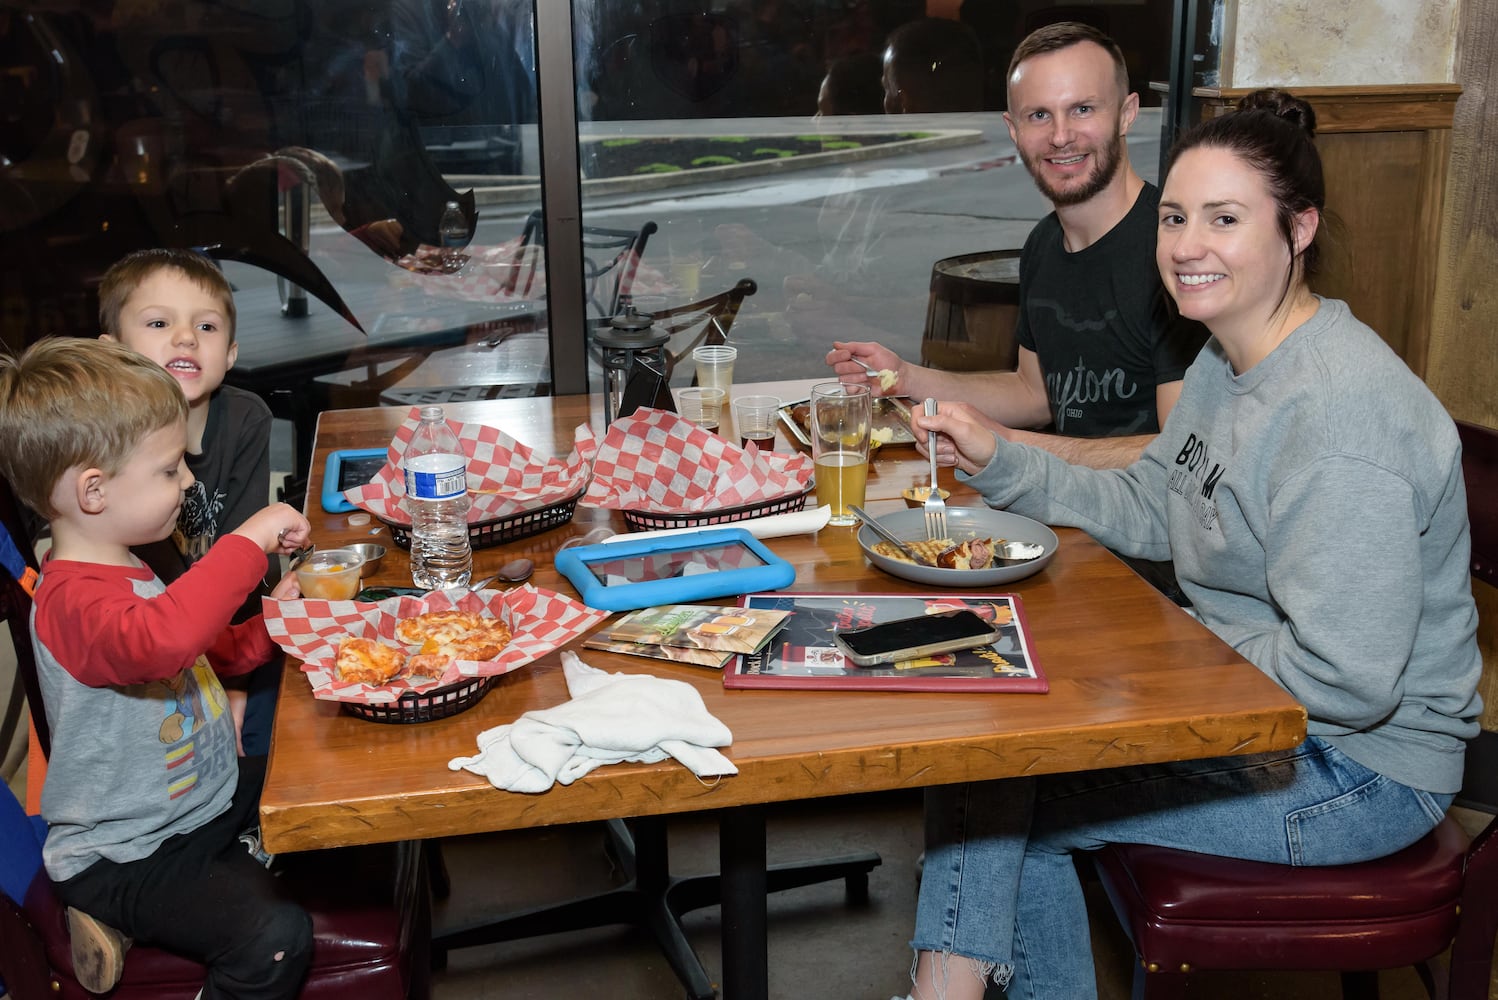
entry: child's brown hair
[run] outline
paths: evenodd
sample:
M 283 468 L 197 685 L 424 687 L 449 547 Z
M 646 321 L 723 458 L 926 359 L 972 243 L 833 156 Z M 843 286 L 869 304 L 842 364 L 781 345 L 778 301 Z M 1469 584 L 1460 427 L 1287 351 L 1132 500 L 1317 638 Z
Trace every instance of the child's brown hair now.
M 205 291 L 219 299 L 224 312 L 231 345 L 235 339 L 237 322 L 232 287 L 224 274 L 211 259 L 196 251 L 176 248 L 151 248 L 131 252 L 109 267 L 102 278 L 99 289 L 99 319 L 101 332 L 116 337 L 120 337 L 120 318 L 129 296 L 154 272 L 169 268 L 179 271 Z
M 0 353 L 0 470 L 18 498 L 49 521 L 59 513 L 51 505 L 51 494 L 61 476 L 71 468 L 99 468 L 112 475 L 120 470 L 144 437 L 188 416 L 186 398 L 173 377 L 153 361 L 116 342 L 87 338 L 47 337 L 34 344 L 17 358 Z

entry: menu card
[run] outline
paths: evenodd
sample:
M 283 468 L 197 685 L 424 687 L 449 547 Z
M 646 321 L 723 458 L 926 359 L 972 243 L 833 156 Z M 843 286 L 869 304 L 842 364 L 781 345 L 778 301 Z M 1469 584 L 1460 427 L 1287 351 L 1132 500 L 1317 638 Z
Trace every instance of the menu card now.
M 1011 594 L 975 595 L 879 594 L 796 594 L 747 594 L 740 602 L 745 609 L 791 612 L 783 627 L 763 650 L 736 658 L 724 667 L 725 688 L 799 688 L 855 690 L 1011 692 L 1044 693 L 1049 685 L 1036 660 L 1019 596 Z M 966 607 L 997 626 L 1001 637 L 987 646 L 891 664 L 859 666 L 846 659 L 831 637 L 838 631 Z
M 720 668 L 735 655 L 754 652 L 763 647 L 788 616 L 788 612 L 774 610 L 692 605 L 667 605 L 630 612 L 614 623 L 603 627 L 583 643 L 589 648 Z

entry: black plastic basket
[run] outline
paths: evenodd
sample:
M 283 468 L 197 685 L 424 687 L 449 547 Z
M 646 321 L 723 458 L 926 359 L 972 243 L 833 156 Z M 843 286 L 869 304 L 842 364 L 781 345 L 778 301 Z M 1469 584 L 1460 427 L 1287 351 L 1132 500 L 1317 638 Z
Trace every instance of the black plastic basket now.
M 573 496 L 548 506 L 491 520 L 469 524 L 470 546 L 475 550 L 526 538 L 565 524 L 573 518 L 576 506 L 585 491 L 580 491 Z M 411 542 L 410 525 L 402 525 L 381 519 L 390 530 L 393 542 L 402 549 L 409 550 Z
M 815 485 L 814 481 L 809 481 L 806 487 L 800 492 L 748 505 L 721 509 L 713 512 L 669 513 L 621 510 L 627 528 L 631 531 L 712 526 L 776 514 L 788 513 L 802 510 Z
M 491 675 L 473 678 L 466 678 L 458 683 L 440 687 L 423 693 L 407 692 L 393 703 L 371 704 L 342 702 L 342 708 L 347 713 L 368 721 L 395 724 L 406 724 L 432 721 L 456 715 L 477 704 L 503 675 Z

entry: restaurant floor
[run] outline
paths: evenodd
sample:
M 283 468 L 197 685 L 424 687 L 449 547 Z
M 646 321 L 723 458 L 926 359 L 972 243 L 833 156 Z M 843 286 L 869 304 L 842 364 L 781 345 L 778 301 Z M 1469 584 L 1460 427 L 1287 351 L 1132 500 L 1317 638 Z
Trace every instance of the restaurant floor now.
M 920 794 L 899 792 L 820 800 L 774 808 L 768 822 L 770 863 L 873 850 L 884 860 L 871 874 L 867 904 L 847 903 L 841 881 L 771 895 L 769 906 L 769 996 L 775 1000 L 886 1000 L 908 984 L 909 950 L 917 883 L 916 859 L 922 847 Z M 605 998 L 612 1000 L 675 1000 L 686 995 L 645 933 L 616 926 L 455 951 L 434 980 L 434 1000 Z M 484 913 L 522 909 L 612 887 L 602 825 L 580 825 L 444 841 L 444 855 L 452 876 L 452 895 L 435 912 L 438 927 L 460 924 Z M 1335 974 L 1212 974 L 1193 978 L 1190 996 L 1213 1000 L 1325 1000 L 1339 996 Z M 1096 883 L 1089 886 L 1101 1000 L 1127 1000 L 1133 957 Z M 688 815 L 670 822 L 670 845 L 675 875 L 699 874 L 716 870 L 717 828 L 711 817 Z M 709 907 L 685 916 L 685 931 L 712 977 L 721 971 L 718 909 Z M 1380 974 L 1381 1000 L 1414 1000 L 1426 996 L 1412 968 Z

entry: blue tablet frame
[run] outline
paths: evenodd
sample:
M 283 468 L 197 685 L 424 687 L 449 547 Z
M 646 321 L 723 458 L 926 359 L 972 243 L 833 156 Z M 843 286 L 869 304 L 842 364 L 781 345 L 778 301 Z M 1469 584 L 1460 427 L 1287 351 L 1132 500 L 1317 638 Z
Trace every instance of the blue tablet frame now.
M 384 457 L 388 452 L 388 447 L 363 449 L 348 449 L 336 451 L 330 454 L 326 464 L 321 493 L 321 505 L 326 513 L 344 513 L 352 511 L 357 508 L 347 500 L 339 486 L 343 463 L 348 460 L 378 456 Z
M 795 567 L 773 553 L 743 528 L 711 528 L 688 534 L 572 547 L 557 552 L 554 566 L 576 587 L 583 602 L 591 607 L 611 611 L 623 611 L 763 591 L 778 590 L 795 582 Z M 733 543 L 744 543 L 765 565 L 610 586 L 597 579 L 588 564 L 659 553 L 684 552 Z

